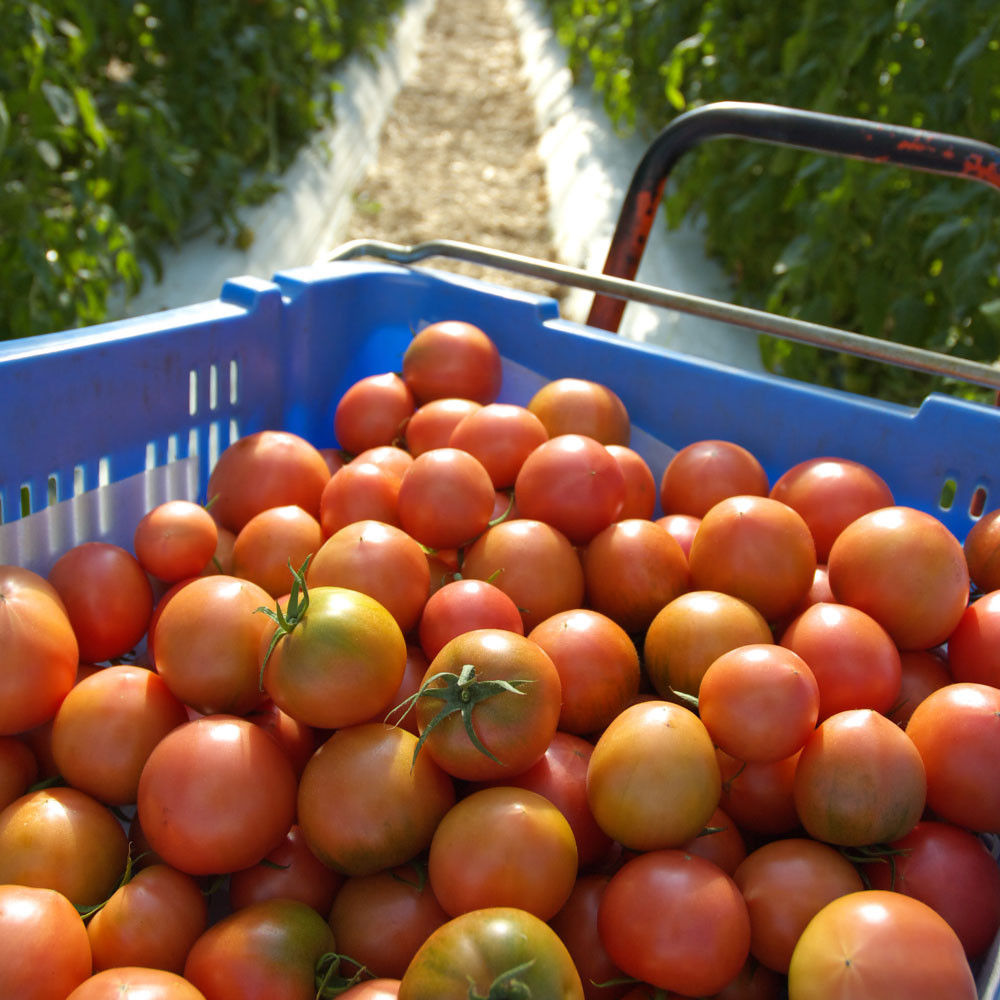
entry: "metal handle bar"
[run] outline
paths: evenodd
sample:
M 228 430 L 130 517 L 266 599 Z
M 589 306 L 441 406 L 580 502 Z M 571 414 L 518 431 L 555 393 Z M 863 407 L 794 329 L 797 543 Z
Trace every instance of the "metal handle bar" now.
M 680 114 L 657 135 L 639 163 L 626 193 L 603 273 L 630 279 L 635 277 L 670 172 L 683 154 L 708 138 L 735 137 L 916 169 L 921 171 L 959 176 L 1000 188 L 1000 149 L 989 144 L 947 134 L 786 107 L 746 102 L 716 102 Z M 616 332 L 619 328 L 625 302 L 601 295 L 595 297 L 587 322 L 592 326 Z
M 621 301 L 636 301 L 739 326 L 744 328 L 915 370 L 1000 390 L 1000 368 L 927 350 L 690 294 L 678 292 L 607 274 L 600 274 L 513 253 L 450 240 L 433 240 L 410 245 L 363 239 L 345 243 L 324 258 L 329 261 L 343 261 L 369 256 L 400 264 L 410 264 L 435 256 L 455 259 L 508 271 L 586 290 Z

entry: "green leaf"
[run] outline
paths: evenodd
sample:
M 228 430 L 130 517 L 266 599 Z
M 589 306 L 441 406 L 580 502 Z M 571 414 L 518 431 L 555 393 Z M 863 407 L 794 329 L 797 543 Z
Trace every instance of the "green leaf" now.
M 103 152 L 109 147 L 109 133 L 100 117 L 90 91 L 77 85 L 74 89 L 74 95 L 85 132 L 98 149 Z
M 43 161 L 51 170 L 57 170 L 61 163 L 61 157 L 59 151 L 52 143 L 45 139 L 38 139 L 35 143 L 36 150 Z
M 77 120 L 77 105 L 70 93 L 64 88 L 48 80 L 42 80 L 41 89 L 60 124 L 68 127 L 74 125 Z

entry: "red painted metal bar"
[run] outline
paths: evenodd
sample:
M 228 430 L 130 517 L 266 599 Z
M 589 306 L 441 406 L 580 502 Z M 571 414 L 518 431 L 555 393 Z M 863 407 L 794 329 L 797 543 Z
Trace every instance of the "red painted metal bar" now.
M 904 167 L 932 173 L 955 175 L 1000 188 L 1000 149 L 989 144 L 942 133 L 772 105 L 738 102 L 719 102 L 684 112 L 665 127 L 651 144 L 636 169 L 623 203 L 603 271 L 607 275 L 634 280 L 670 173 L 683 154 L 708 138 L 735 137 Z M 587 321 L 589 325 L 614 332 L 618 330 L 626 302 L 617 298 L 596 294 Z

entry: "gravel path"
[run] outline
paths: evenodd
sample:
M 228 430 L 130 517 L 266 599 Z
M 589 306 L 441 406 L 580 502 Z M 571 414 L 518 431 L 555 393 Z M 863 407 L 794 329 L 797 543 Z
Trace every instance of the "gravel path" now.
M 517 37 L 503 0 L 439 0 L 428 21 L 418 70 L 398 95 L 383 130 L 375 164 L 355 194 L 353 215 L 345 239 L 376 238 L 407 244 L 435 238 L 455 239 L 554 261 L 544 173 L 538 154 L 534 112 L 526 91 Z M 494 269 L 434 258 L 427 266 L 480 277 L 562 298 L 562 288 Z

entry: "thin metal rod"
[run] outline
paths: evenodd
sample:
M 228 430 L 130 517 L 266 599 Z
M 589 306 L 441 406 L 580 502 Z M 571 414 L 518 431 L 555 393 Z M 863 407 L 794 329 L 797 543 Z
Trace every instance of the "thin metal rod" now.
M 330 262 L 372 257 L 398 264 L 411 264 L 433 257 L 444 257 L 509 271 L 622 299 L 647 304 L 738 326 L 746 329 L 910 369 L 1000 390 L 1000 369 L 986 364 L 827 326 L 634 281 L 591 272 L 526 256 L 447 239 L 426 241 L 411 245 L 362 239 L 347 242 L 323 258 Z

